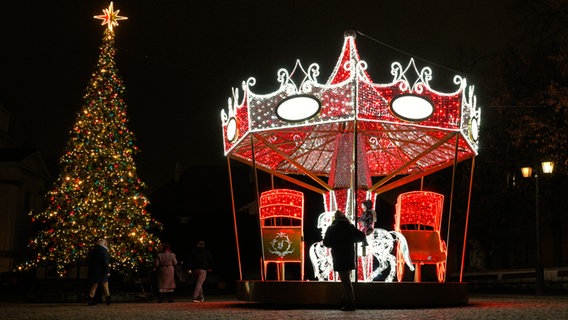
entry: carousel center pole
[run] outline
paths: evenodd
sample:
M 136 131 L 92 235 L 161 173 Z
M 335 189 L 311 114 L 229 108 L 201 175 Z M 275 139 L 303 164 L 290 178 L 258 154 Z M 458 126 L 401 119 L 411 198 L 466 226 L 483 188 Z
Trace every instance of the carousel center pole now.
M 355 72 L 354 81 L 354 107 L 353 136 L 352 171 L 352 183 L 351 188 L 353 197 L 352 198 L 352 216 L 354 220 L 353 223 L 357 228 L 358 208 L 358 160 L 358 133 L 357 126 L 358 128 L 357 118 L 358 84 L 357 86 L 358 79 L 357 64 L 356 62 L 354 68 Z M 355 278 L 355 282 L 358 282 L 359 259 L 356 259 Z M 354 242 L 354 249 L 357 257 L 357 248 L 358 244 Z

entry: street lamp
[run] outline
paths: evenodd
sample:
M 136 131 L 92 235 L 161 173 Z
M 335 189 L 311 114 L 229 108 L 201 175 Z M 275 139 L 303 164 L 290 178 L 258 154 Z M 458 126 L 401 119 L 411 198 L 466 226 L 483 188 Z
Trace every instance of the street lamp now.
M 544 282 L 544 271 L 542 265 L 540 242 L 540 229 L 539 222 L 540 218 L 539 207 L 539 172 L 538 167 L 534 169 L 535 185 L 535 217 L 536 239 L 536 263 L 535 267 L 536 287 L 536 294 L 539 295 L 543 294 Z M 543 174 L 548 174 L 552 173 L 554 166 L 554 162 L 550 161 L 542 161 L 541 164 Z M 521 173 L 524 178 L 531 178 L 533 171 L 532 167 L 521 167 Z

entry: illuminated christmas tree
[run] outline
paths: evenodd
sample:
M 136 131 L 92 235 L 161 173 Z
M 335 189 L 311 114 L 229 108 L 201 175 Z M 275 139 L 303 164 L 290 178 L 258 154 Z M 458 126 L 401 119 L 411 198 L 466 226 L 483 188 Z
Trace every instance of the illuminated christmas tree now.
M 103 20 L 102 25 L 106 25 L 97 65 L 83 98 L 83 106 L 71 131 L 64 154 L 60 158 L 61 171 L 52 189 L 47 195 L 48 205 L 43 212 L 32 214 L 32 220 L 42 228 L 30 243 L 36 255 L 28 267 L 49 264 L 55 265 L 60 276 L 65 274 L 68 266 L 84 260 L 98 238 L 108 238 L 112 269 L 125 274 L 151 264 L 159 239 L 151 232 L 161 227 L 146 210 L 149 200 L 143 195 L 144 183 L 138 178 L 133 156 L 138 150 L 134 143 L 134 135 L 127 127 L 126 103 L 122 98 L 125 88 L 117 70 L 115 59 L 114 32 L 113 28 L 118 25 L 118 21 L 127 19 L 118 15 L 119 10 L 114 11 L 112 2 L 103 15 L 94 17 Z

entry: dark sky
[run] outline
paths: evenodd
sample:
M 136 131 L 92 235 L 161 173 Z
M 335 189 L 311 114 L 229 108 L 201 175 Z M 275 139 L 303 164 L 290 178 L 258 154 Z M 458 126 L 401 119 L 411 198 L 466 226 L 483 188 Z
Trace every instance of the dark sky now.
M 282 66 L 292 70 L 297 58 L 306 66 L 314 62 L 320 65 L 320 82 L 324 83 L 334 67 L 343 42 L 343 33 L 350 28 L 369 36 L 358 36 L 357 43 L 361 57 L 368 62 L 370 75 L 377 82 L 391 81 L 390 64 L 397 60 L 406 65 L 410 57 L 400 52 L 409 53 L 417 59 L 419 67 L 432 66 L 435 80 L 451 82 L 457 69 L 482 92 L 484 79 L 489 77 L 486 61 L 498 55 L 515 41 L 519 24 L 519 1 L 478 0 L 474 1 L 444 1 L 294 0 L 231 1 L 157 0 L 115 0 L 113 8 L 129 18 L 117 27 L 118 68 L 127 89 L 128 115 L 141 152 L 136 157 L 140 176 L 151 190 L 172 179 L 176 161 L 185 168 L 196 165 L 224 165 L 219 111 L 225 108 L 233 86 L 240 88 L 241 82 L 251 76 L 258 78 L 253 92 L 268 93 L 277 89 L 276 73 Z M 39 1 L 19 0 L 0 3 L 2 43 L 0 50 L 0 102 L 12 115 L 10 132 L 18 145 L 38 147 L 56 176 L 56 164 L 68 138 L 68 133 L 82 104 L 81 99 L 95 65 L 104 28 L 93 16 L 101 14 L 110 2 L 88 0 Z M 477 95 L 482 104 L 485 97 Z

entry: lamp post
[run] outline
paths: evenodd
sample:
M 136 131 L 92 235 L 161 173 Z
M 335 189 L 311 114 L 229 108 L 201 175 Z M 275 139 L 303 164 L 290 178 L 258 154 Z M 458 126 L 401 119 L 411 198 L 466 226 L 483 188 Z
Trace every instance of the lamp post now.
M 536 295 L 543 295 L 544 283 L 544 272 L 542 264 L 541 252 L 540 239 L 540 223 L 539 200 L 539 170 L 537 165 L 534 171 L 535 183 L 535 211 L 536 245 L 536 261 L 535 266 L 536 288 Z M 552 173 L 554 166 L 554 162 L 550 161 L 541 161 L 542 174 L 548 174 Z M 522 176 L 525 178 L 531 178 L 533 171 L 533 167 L 522 167 L 521 170 Z

